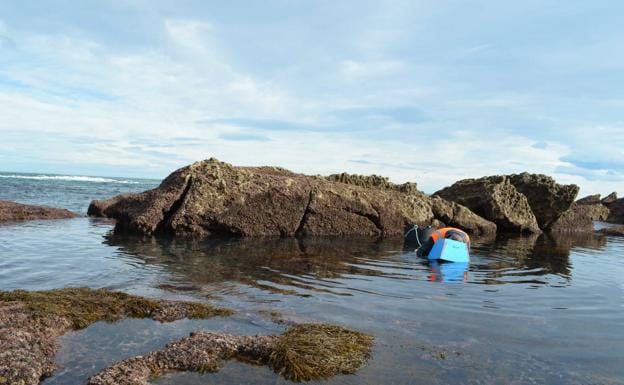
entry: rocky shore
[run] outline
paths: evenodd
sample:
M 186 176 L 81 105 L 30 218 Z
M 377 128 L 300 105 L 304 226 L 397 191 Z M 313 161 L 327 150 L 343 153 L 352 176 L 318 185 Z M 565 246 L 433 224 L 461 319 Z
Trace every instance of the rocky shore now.
M 54 368 L 53 357 L 58 348 L 57 338 L 69 331 L 84 328 L 98 321 L 114 321 L 126 318 L 150 318 L 162 322 L 169 322 L 184 318 L 206 318 L 231 315 L 231 311 L 197 303 L 153 300 L 117 292 L 79 288 L 77 289 L 63 289 L 40 292 L 15 291 L 9 292 L 0 292 L 0 384 L 23 385 L 37 385 L 42 379 L 52 375 Z
M 54 208 L 42 206 L 28 205 L 7 201 L 0 200 L 0 223 L 4 222 L 28 220 L 51 219 L 60 219 L 73 218 L 77 216 L 77 214 L 65 209 Z
M 237 336 L 206 332 L 193 333 L 188 337 L 168 344 L 164 349 L 117 363 L 92 377 L 89 381 L 88 385 L 148 385 L 150 380 L 172 371 L 217 372 L 224 361 L 233 359 L 258 365 L 268 365 L 277 373 L 292 381 L 308 381 L 318 379 L 326 379 L 338 374 L 351 374 L 356 372 L 370 356 L 373 340 L 371 336 L 336 326 L 317 324 L 304 324 L 291 327 L 283 335 L 257 336 Z
M 217 371 L 223 360 L 235 359 L 269 366 L 286 378 L 297 381 L 326 378 L 338 374 L 353 373 L 363 365 L 370 355 L 373 338 L 365 334 L 335 326 L 318 324 L 294 325 L 281 336 L 235 336 L 204 332 L 193 333 L 190 337 L 171 343 L 164 349 L 117 363 L 90 378 L 89 385 L 148 385 L 148 380 L 170 371 L 188 371 L 211 372 Z M 126 318 L 149 318 L 162 322 L 170 322 L 185 318 L 206 318 L 231 315 L 232 311 L 194 302 L 155 300 L 101 289 L 72 288 L 35 292 L 22 291 L 0 292 L 0 384 L 15 385 L 36 385 L 52 374 L 55 368 L 53 357 L 58 348 L 57 339 L 67 332 L 84 328 L 99 320 L 111 322 Z

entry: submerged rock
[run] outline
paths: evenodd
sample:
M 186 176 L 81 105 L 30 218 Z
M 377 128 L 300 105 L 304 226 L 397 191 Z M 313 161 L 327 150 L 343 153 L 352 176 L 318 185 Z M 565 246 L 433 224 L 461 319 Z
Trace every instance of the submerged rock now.
M 189 337 L 170 343 L 162 350 L 135 357 L 115 364 L 90 378 L 88 385 L 148 385 L 152 379 L 171 371 L 217 372 L 225 360 L 235 359 L 245 362 L 267 365 L 287 379 L 294 381 L 307 381 L 315 379 L 324 379 L 339 374 L 350 374 L 356 372 L 370 356 L 373 340 L 371 336 L 336 326 L 317 324 L 304 324 L 291 327 L 282 336 L 237 336 L 206 332 L 192 333 Z
M 44 206 L 27 205 L 9 201 L 0 201 L 0 222 L 28 220 L 53 219 L 60 219 L 73 218 L 78 215 L 66 209 L 53 208 Z
M 510 175 L 508 177 L 512 185 L 522 194 L 526 197 L 528 202 L 540 228 L 545 230 L 565 212 L 568 210 L 576 198 L 579 190 L 578 186 L 573 184 L 567 185 L 558 184 L 553 178 L 542 174 L 531 174 L 525 173 Z
M 80 288 L 33 292 L 22 291 L 0 292 L 0 384 L 38 385 L 43 378 L 51 376 L 55 368 L 53 357 L 57 349 L 57 338 L 70 330 L 80 329 L 98 321 L 113 321 L 125 318 L 150 318 L 163 322 L 167 322 L 184 318 L 206 318 L 232 314 L 229 310 L 215 308 L 199 303 L 153 300 L 117 292 Z
M 380 177 L 365 177 L 342 174 L 328 177 L 308 176 L 273 167 L 237 167 L 209 158 L 178 170 L 165 179 L 158 188 L 142 193 L 115 197 L 106 201 L 96 201 L 91 204 L 90 213 L 117 219 L 116 233 L 128 232 L 148 235 L 199 236 L 279 236 L 283 237 L 302 236 L 334 236 L 361 235 L 377 237 L 402 235 L 406 226 L 410 224 L 427 225 L 436 219 L 431 199 L 417 190 L 414 184 L 395 185 Z M 450 209 L 445 221 L 468 231 L 478 233 L 495 231 L 495 227 L 485 220 L 462 209 Z
M 433 194 L 444 199 L 458 203 L 466 207 L 482 217 L 495 223 L 499 230 L 509 232 L 539 233 L 540 229 L 526 197 L 518 191 L 506 176 L 493 176 L 476 179 L 466 179 L 460 181 Z

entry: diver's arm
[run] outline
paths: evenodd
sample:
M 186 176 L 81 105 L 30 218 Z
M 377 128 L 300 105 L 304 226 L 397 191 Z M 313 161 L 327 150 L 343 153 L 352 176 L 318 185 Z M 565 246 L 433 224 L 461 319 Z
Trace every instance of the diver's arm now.
M 434 244 L 434 240 L 430 237 L 417 251 L 417 255 L 421 257 L 427 257 L 429 254 Z

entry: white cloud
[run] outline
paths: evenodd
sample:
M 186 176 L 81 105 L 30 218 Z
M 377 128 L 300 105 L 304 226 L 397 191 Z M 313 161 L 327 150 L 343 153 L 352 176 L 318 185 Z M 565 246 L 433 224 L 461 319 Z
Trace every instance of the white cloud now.
M 341 71 L 344 77 L 348 81 L 360 81 L 367 78 L 379 77 L 397 73 L 406 68 L 406 64 L 402 61 L 396 60 L 368 61 L 364 61 L 346 60 L 341 63 Z
M 308 173 L 351 172 L 384 174 L 397 181 L 414 180 L 430 192 L 461 178 L 520 171 L 542 172 L 595 189 L 610 190 L 624 187 L 613 175 L 613 167 L 592 171 L 582 165 L 582 160 L 616 165 L 624 147 L 621 120 L 617 73 L 587 78 L 574 70 L 614 69 L 610 66 L 571 65 L 565 77 L 558 77 L 562 63 L 594 51 L 603 54 L 619 37 L 602 44 L 584 44 L 573 56 L 561 41 L 540 30 L 539 48 L 529 44 L 524 29 L 527 16 L 512 6 L 489 8 L 486 12 L 493 22 L 472 26 L 472 7 L 461 7 L 461 18 L 450 5 L 404 1 L 384 5 L 364 3 L 359 7 L 327 3 L 319 13 L 283 13 L 298 7 L 273 8 L 265 4 L 251 17 L 198 6 L 193 12 L 177 9 L 174 18 L 165 18 L 162 3 L 149 4 L 149 11 L 133 4 L 136 14 L 116 15 L 111 24 L 83 25 L 57 15 L 45 26 L 7 13 L 0 32 L 15 42 L 15 49 L 3 50 L 0 60 L 0 156 L 18 151 L 33 164 L 51 162 L 70 168 L 80 164 L 109 165 L 117 170 L 124 165 L 159 176 L 194 160 L 214 156 L 235 164 L 273 164 Z M 129 25 L 139 15 L 149 20 L 136 29 Z M 328 25 L 322 14 L 330 14 L 342 23 Z M 124 34 L 113 35 L 119 26 Z

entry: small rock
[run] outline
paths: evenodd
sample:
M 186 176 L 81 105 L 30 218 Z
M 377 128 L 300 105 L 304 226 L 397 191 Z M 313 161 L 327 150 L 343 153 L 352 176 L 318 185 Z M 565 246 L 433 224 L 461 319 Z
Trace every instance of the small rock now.
M 9 201 L 0 201 L 0 222 L 28 220 L 55 219 L 62 219 L 73 218 L 78 215 L 66 209 L 53 208 L 44 206 L 27 205 Z

